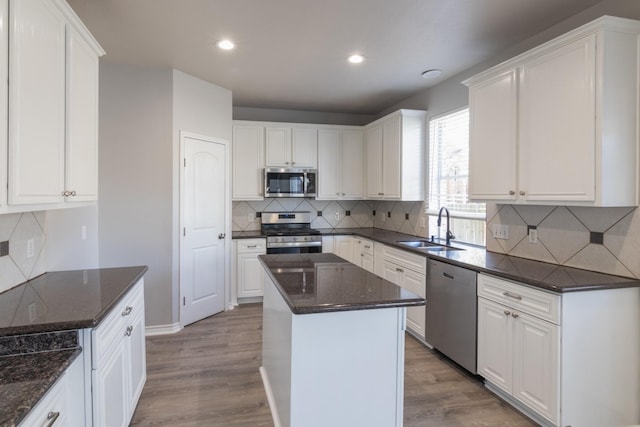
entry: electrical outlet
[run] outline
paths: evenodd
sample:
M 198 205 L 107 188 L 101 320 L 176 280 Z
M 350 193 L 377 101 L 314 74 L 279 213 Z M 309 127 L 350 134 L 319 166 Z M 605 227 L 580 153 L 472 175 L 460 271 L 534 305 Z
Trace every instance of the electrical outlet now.
M 528 231 L 529 235 L 528 239 L 529 243 L 536 244 L 538 240 L 537 229 L 535 228 L 530 228 Z
M 421 217 L 420 222 L 420 228 L 425 228 L 426 226 L 426 219 L 425 217 Z
M 36 303 L 32 303 L 28 305 L 29 322 L 31 323 L 35 322 L 37 318 L 37 308 Z
M 509 238 L 509 227 L 508 225 L 500 224 L 494 224 L 492 228 L 492 233 L 494 238 L 499 239 L 508 240 Z
M 338 212 L 336 212 L 334 216 L 335 220 L 338 221 L 340 220 L 340 213 Z
M 247 218 L 249 223 L 252 223 L 254 220 L 254 215 L 252 213 L 248 213 Z
M 28 239 L 27 242 L 27 258 L 30 258 L 34 256 L 34 240 L 32 239 Z
M 87 239 L 87 229 L 86 225 L 83 225 L 81 228 L 81 237 L 83 241 Z

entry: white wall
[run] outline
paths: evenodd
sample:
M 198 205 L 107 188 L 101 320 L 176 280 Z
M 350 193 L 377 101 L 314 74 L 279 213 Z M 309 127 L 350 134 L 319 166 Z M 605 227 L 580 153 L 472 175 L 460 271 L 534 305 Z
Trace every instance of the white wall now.
M 99 267 L 98 211 L 98 206 L 52 210 L 47 212 L 45 223 L 46 245 L 46 259 L 47 271 L 56 271 L 78 269 L 90 269 Z M 86 239 L 82 240 L 82 226 L 86 226 Z
M 146 265 L 150 268 L 145 277 L 146 322 L 150 325 L 169 324 L 174 322 L 171 309 L 173 302 L 172 282 L 173 178 L 172 103 L 172 70 L 101 62 L 100 67 L 99 200 L 98 204 L 99 220 L 99 253 L 100 267 Z
M 179 318 L 179 195 L 180 151 L 180 130 L 230 142 L 232 138 L 232 93 L 228 90 L 204 81 L 174 69 L 173 77 L 173 192 L 175 196 L 173 202 L 173 241 L 172 246 L 173 254 L 172 263 L 173 267 L 172 282 L 172 312 L 173 322 L 178 322 Z M 231 241 L 229 237 L 227 248 L 228 269 L 230 268 L 231 250 Z M 230 223 L 231 219 L 230 197 L 225 201 Z M 230 270 L 225 276 L 229 278 Z

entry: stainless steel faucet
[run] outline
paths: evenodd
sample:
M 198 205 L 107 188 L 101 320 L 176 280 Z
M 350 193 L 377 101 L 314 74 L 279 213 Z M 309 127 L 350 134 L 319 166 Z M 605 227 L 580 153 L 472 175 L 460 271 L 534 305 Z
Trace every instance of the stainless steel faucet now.
M 448 247 L 450 245 L 450 241 L 456 237 L 453 234 L 450 229 L 450 215 L 449 210 L 445 207 L 444 206 L 440 208 L 437 221 L 437 227 L 441 227 L 442 218 L 442 214 L 443 210 L 445 211 L 446 215 L 447 224 L 446 229 L 446 234 L 445 243 Z

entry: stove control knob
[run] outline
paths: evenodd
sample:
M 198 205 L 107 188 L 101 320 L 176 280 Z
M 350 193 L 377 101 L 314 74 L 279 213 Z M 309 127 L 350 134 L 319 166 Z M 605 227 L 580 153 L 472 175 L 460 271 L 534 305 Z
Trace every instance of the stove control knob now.
M 293 239 L 293 242 L 297 242 L 298 240 L 298 238 L 297 237 L 293 237 L 292 241 Z

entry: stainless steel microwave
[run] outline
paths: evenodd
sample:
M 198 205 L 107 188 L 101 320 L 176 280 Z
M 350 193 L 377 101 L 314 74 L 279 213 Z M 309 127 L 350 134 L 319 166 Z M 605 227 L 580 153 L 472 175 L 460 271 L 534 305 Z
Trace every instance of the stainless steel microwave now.
M 299 168 L 265 168 L 264 176 L 265 192 L 265 197 L 316 197 L 317 170 L 313 169 Z

